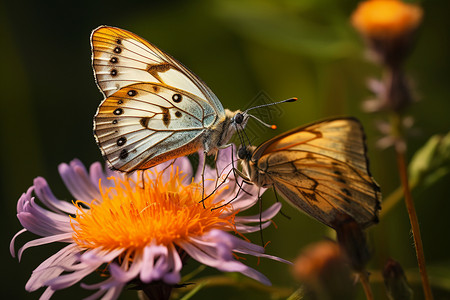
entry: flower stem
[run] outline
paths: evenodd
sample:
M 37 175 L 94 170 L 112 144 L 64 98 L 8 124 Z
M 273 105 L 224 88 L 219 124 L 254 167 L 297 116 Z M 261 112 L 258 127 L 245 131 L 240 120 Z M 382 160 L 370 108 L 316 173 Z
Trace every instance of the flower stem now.
M 420 231 L 418 220 L 408 181 L 407 168 L 405 160 L 405 153 L 404 148 L 400 147 L 396 147 L 397 162 L 404 194 L 404 197 L 411 225 L 418 264 L 421 276 L 424 293 L 427 300 L 432 300 L 433 298 L 429 281 L 426 268 L 425 259 L 422 241 Z
M 367 300 L 374 300 L 373 294 L 371 288 L 369 281 L 368 274 L 369 273 L 364 270 L 357 275 L 359 275 L 359 279 L 363 287 L 366 297 Z

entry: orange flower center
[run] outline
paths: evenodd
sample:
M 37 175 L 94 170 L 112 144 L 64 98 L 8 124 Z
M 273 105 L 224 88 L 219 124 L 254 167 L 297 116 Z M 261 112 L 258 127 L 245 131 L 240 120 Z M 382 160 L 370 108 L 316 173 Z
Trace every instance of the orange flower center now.
M 422 16 L 422 10 L 418 5 L 409 4 L 396 0 L 368 0 L 360 3 L 358 7 L 352 15 L 352 23 L 357 30 L 371 37 L 376 37 L 380 38 L 387 37 L 396 37 L 402 34 L 408 33 L 415 29 L 420 23 Z
M 234 228 L 234 217 L 236 213 L 227 213 L 230 207 L 226 206 L 220 207 L 220 203 L 214 200 L 216 193 L 200 203 L 202 190 L 201 183 L 192 183 L 188 185 L 183 185 L 180 173 L 172 171 L 169 180 L 163 181 L 162 173 L 156 174 L 156 179 L 149 180 L 149 171 L 143 171 L 146 178 L 144 186 L 142 180 L 134 181 L 129 178 L 124 180 L 114 177 L 115 187 L 103 190 L 100 182 L 100 191 L 102 191 L 102 199 L 95 200 L 84 209 L 77 200 L 78 211 L 72 222 L 75 242 L 82 247 L 90 248 L 139 250 L 153 242 L 162 245 L 168 245 L 179 240 L 185 240 L 192 236 L 199 236 L 212 229 L 224 229 L 228 230 Z M 140 172 L 137 177 L 141 178 Z

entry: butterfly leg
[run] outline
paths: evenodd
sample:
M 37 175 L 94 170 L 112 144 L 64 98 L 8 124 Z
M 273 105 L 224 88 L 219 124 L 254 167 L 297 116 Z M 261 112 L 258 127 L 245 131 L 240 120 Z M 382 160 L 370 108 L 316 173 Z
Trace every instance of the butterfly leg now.
M 260 187 L 258 190 L 257 198 L 258 196 L 259 208 L 259 222 L 260 234 L 262 246 L 263 247 L 265 246 L 263 234 L 262 229 L 262 209 L 263 211 L 262 202 L 262 198 L 260 194 Z
M 202 198 L 201 202 L 203 206 L 203 208 L 206 208 L 204 202 L 206 198 L 205 197 L 205 178 L 206 160 L 207 152 L 205 151 L 202 153 L 204 154 L 202 160 L 202 171 L 201 175 L 202 179 Z
M 278 195 L 277 191 L 276 190 L 274 183 L 272 186 L 276 200 L 276 202 L 279 202 Z M 289 220 L 291 220 L 291 217 L 286 214 L 281 210 L 280 209 L 280 214 Z
M 243 179 L 247 179 L 247 177 L 234 166 L 234 151 L 232 151 L 231 154 L 231 161 L 234 178 L 237 178 L 237 174 L 243 178 Z M 230 144 L 222 145 L 224 146 L 219 147 L 219 149 L 225 149 L 229 147 L 233 147 L 234 146 L 231 142 Z M 236 180 L 236 183 L 239 187 L 241 189 L 249 195 L 252 195 L 243 189 L 242 184 L 237 181 L 239 180 Z M 249 178 L 246 182 L 250 184 L 251 184 Z

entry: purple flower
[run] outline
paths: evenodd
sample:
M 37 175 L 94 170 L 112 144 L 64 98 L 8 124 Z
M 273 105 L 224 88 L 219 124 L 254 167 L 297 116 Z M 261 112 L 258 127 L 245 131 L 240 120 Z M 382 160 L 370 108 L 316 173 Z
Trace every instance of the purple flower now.
M 93 285 L 81 285 L 87 289 L 99 290 L 88 299 L 116 299 L 125 285 L 131 282 L 146 284 L 153 282 L 161 282 L 170 285 L 180 283 L 180 273 L 186 256 L 224 272 L 239 272 L 269 286 L 270 282 L 264 275 L 240 262 L 234 252 L 288 262 L 282 259 L 264 254 L 264 248 L 235 236 L 257 231 L 268 226 L 282 206 L 277 202 L 259 216 L 237 216 L 237 213 L 252 207 L 258 200 L 258 188 L 234 177 L 231 167 L 231 148 L 220 151 L 217 162 L 217 171 L 206 166 L 204 186 L 206 194 L 212 194 L 202 202 L 201 165 L 194 176 L 191 164 L 186 157 L 176 159 L 173 164 L 165 163 L 145 171 L 128 175 L 108 170 L 104 171 L 99 163 L 92 164 L 88 172 L 79 160 L 59 165 L 59 172 L 68 189 L 76 200 L 71 203 L 57 199 L 43 177 L 36 178 L 32 187 L 20 197 L 17 207 L 17 217 L 24 228 L 15 235 L 10 244 L 11 255 L 15 256 L 14 244 L 16 237 L 27 230 L 42 237 L 26 243 L 18 252 L 19 261 L 24 250 L 31 247 L 56 242 L 68 243 L 65 247 L 44 261 L 35 269 L 26 285 L 26 290 L 31 292 L 43 287 L 47 287 L 40 299 L 49 299 L 55 291 L 69 287 L 80 281 L 86 276 L 103 268 L 107 279 Z M 39 199 L 42 205 L 36 203 L 35 196 Z

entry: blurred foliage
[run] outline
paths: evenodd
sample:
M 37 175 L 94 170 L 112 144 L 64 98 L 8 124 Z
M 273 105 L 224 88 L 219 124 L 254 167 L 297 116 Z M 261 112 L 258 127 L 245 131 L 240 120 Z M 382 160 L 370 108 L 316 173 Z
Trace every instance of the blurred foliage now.
M 95 84 L 91 69 L 89 37 L 91 30 L 103 24 L 127 29 L 154 43 L 175 57 L 202 78 L 229 109 L 242 109 L 261 101 L 261 91 L 272 101 L 298 96 L 299 102 L 279 106 L 276 118 L 265 121 L 279 125 L 277 131 L 259 128 L 253 121 L 248 125 L 252 140 L 257 144 L 288 129 L 322 118 L 339 115 L 352 115 L 360 118 L 366 129 L 372 172 L 386 197 L 399 186 L 399 181 L 392 150 L 381 151 L 374 146 L 379 136 L 373 122 L 375 118 L 360 111 L 361 102 L 371 94 L 364 85 L 368 77 L 379 75 L 379 70 L 364 59 L 363 43 L 349 24 L 349 17 L 358 2 L 347 0 L 270 0 L 126 1 L 6 1 L 0 2 L 0 31 L 2 38 L 1 72 L 3 113 L 0 123 L 1 145 L 1 180 L 3 257 L 7 260 L 3 273 L 4 297 L 14 299 L 36 299 L 40 291 L 29 294 L 23 289 L 34 267 L 57 250 L 59 245 L 33 248 L 26 251 L 20 264 L 8 254 L 7 246 L 11 238 L 21 227 L 15 215 L 16 200 L 32 183 L 34 176 L 45 176 L 57 196 L 63 199 L 72 199 L 57 175 L 57 165 L 77 157 L 87 164 L 102 159 L 92 134 L 92 118 L 102 97 Z M 448 37 L 450 1 L 423 1 L 425 16 L 415 49 L 407 63 L 407 71 L 414 81 L 420 102 L 414 104 L 408 112 L 415 118 L 420 134 L 408 140 L 409 158 L 434 135 L 448 132 L 449 128 L 450 41 Z M 415 157 L 412 172 L 422 163 L 432 172 L 441 155 L 447 156 L 438 180 L 431 181 L 433 185 L 414 193 L 421 227 L 427 261 L 432 266 L 441 266 L 438 276 L 430 269 L 436 299 L 450 299 L 450 268 L 441 262 L 449 261 L 450 241 L 436 232 L 445 233 L 450 225 L 450 219 L 444 213 L 450 210 L 450 196 L 448 168 L 448 148 L 427 148 L 437 144 L 431 140 Z M 388 257 L 394 257 L 406 270 L 417 269 L 408 218 L 402 203 L 368 232 L 373 257 L 368 267 L 375 272 L 380 271 Z M 326 236 L 328 231 L 325 227 L 284 204 L 283 211 L 292 218 L 275 217 L 275 225 L 264 231 L 264 239 L 272 241 L 266 248 L 268 253 L 293 260 L 303 247 Z M 192 299 L 270 299 L 270 293 L 236 286 L 203 287 Z M 249 259 L 248 263 L 267 275 L 274 285 L 294 290 L 298 288 L 286 265 L 266 260 Z M 56 293 L 54 299 L 78 299 L 91 293 L 75 287 Z M 414 290 L 415 299 L 422 299 L 422 293 L 416 271 L 405 272 Z M 382 281 L 374 279 L 373 287 L 376 299 L 386 299 Z M 272 191 L 267 191 L 263 199 L 265 206 L 275 201 Z M 125 291 L 120 299 L 136 299 L 136 291 Z M 202 276 L 216 276 L 219 272 L 207 268 Z M 249 238 L 259 244 L 259 233 Z M 365 299 L 359 285 L 358 299 Z M 196 269 L 196 265 L 191 261 L 187 268 Z
M 416 151 L 411 160 L 409 171 L 410 180 L 421 182 L 424 187 L 432 186 L 439 180 L 450 172 L 450 132 L 445 135 L 433 135 L 423 147 Z

